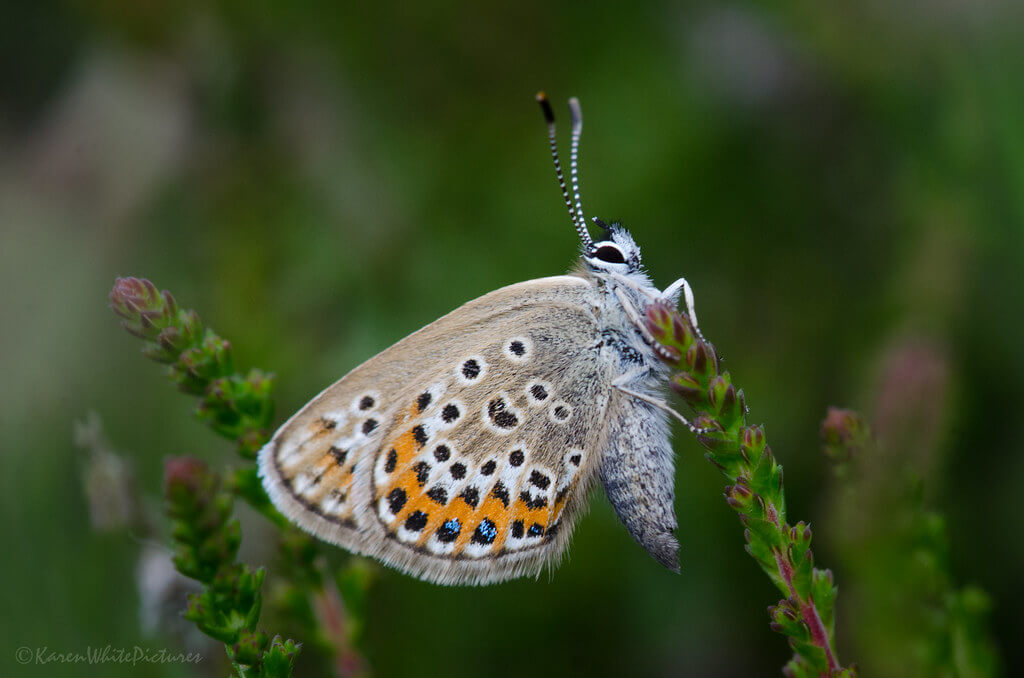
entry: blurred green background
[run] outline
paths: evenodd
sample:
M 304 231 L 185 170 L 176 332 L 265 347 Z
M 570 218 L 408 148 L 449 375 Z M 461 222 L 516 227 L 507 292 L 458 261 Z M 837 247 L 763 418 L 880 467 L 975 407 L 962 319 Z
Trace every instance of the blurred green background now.
M 858 407 L 898 444 L 874 472 L 917 475 L 928 506 L 947 516 L 952 578 L 988 591 L 993 633 L 1007 675 L 1023 674 L 1022 609 L 1024 446 L 1017 428 L 1024 375 L 1024 27 L 1022 5 L 1008 1 L 715 3 L 439 4 L 314 6 L 287 3 L 8 2 L 0 28 L 0 353 L 4 555 L 0 659 L 3 675 L 224 675 L 222 649 L 206 645 L 201 665 L 18 665 L 15 647 L 74 652 L 92 646 L 175 648 L 202 640 L 155 622 L 139 553 L 150 552 L 148 577 L 164 552 L 137 532 L 94 530 L 83 481 L 89 455 L 73 445 L 73 424 L 95 410 L 113 447 L 130 460 L 147 510 L 159 516 L 162 458 L 185 453 L 228 464 L 234 453 L 191 417 L 192 402 L 171 390 L 105 306 L 115 275 L 148 276 L 232 342 L 238 363 L 277 373 L 279 421 L 356 364 L 464 301 L 512 282 L 564 272 L 578 246 L 557 192 L 534 92 L 545 88 L 565 121 L 565 98 L 580 96 L 586 122 L 581 154 L 585 212 L 629 224 L 659 287 L 685 274 L 694 287 L 703 331 L 719 350 L 785 468 L 791 517 L 814 523 L 817 562 L 834 570 L 839 590 L 839 657 L 873 675 L 914 674 L 865 630 L 877 616 L 878 582 L 902 583 L 872 569 L 870 539 L 852 542 L 848 527 L 862 509 L 838 486 L 819 450 L 818 424 L 830 404 Z M 381 569 L 370 592 L 363 650 L 377 675 L 776 675 L 790 653 L 764 613 L 779 595 L 743 550 L 742 529 L 721 496 L 722 479 L 689 435 L 676 431 L 682 576 L 664 571 L 633 542 L 598 495 L 555 574 L 482 589 L 439 588 Z M 261 520 L 243 512 L 243 559 L 273 568 L 273 538 Z M 317 675 L 318 665 L 302 656 L 295 675 Z M 184 593 L 165 601 L 174 617 Z

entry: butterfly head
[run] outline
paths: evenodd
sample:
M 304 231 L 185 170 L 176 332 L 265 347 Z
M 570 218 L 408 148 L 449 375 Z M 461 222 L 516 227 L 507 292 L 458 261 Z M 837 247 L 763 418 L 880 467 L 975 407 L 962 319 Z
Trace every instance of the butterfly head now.
M 603 238 L 596 242 L 584 242 L 582 258 L 586 267 L 595 273 L 604 272 L 610 272 L 626 275 L 641 272 L 641 259 L 640 250 L 628 230 L 616 221 L 609 225 L 594 217 L 593 221 L 603 230 Z

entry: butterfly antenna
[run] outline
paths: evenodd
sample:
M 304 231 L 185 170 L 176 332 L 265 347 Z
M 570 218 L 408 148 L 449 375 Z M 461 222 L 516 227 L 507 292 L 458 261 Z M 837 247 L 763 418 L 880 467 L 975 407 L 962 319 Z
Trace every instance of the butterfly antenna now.
M 578 219 L 572 201 L 564 176 L 558 154 L 554 113 L 546 94 L 542 91 L 537 93 L 536 98 L 542 109 L 547 125 L 550 150 L 554 164 L 559 185 L 572 222 L 585 248 L 590 249 L 593 244 L 584 221 Z
M 580 225 L 586 223 L 582 206 L 579 184 L 579 169 L 578 165 L 579 147 L 583 124 L 580 104 L 578 99 L 574 97 L 568 100 L 571 116 L 571 138 L 570 171 L 571 187 L 575 202 L 576 215 L 575 222 Z

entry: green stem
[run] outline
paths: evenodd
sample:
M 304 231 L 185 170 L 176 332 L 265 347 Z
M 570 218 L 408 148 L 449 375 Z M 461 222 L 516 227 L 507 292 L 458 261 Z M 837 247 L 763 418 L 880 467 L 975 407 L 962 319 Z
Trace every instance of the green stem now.
M 709 459 L 730 481 L 724 492 L 727 503 L 740 515 L 749 552 L 785 597 L 769 610 L 773 629 L 787 636 L 795 655 L 784 671 L 793 676 L 855 676 L 854 669 L 841 667 L 834 648 L 834 605 L 836 594 L 831 572 L 814 568 L 810 527 L 801 522 L 791 527 L 786 521 L 782 468 L 774 459 L 761 427 L 748 425 L 744 394 L 733 385 L 729 373 L 721 370 L 714 347 L 703 339 L 687 318 L 662 302 L 647 307 L 646 328 L 658 343 L 659 354 L 674 370 L 669 383 L 696 411 L 692 426 Z
M 780 575 L 786 583 L 791 593 L 791 597 L 799 601 L 799 608 L 801 616 L 808 625 L 814 644 L 824 650 L 830 672 L 841 668 L 832 647 L 828 632 L 814 603 L 813 596 L 806 601 L 800 601 L 793 586 L 793 568 L 787 559 L 779 552 L 775 550 L 775 557 Z

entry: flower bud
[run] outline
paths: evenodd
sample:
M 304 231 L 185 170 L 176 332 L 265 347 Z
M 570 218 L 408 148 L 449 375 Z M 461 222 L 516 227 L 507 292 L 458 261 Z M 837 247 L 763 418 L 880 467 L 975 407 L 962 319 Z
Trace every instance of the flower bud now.
M 869 434 L 867 426 L 859 414 L 852 410 L 830 407 L 820 427 L 820 433 L 823 443 L 823 450 L 826 457 L 835 462 L 846 462 L 855 456 L 863 449 L 869 438 Z

